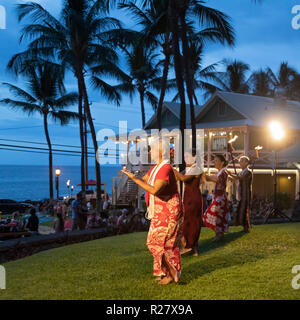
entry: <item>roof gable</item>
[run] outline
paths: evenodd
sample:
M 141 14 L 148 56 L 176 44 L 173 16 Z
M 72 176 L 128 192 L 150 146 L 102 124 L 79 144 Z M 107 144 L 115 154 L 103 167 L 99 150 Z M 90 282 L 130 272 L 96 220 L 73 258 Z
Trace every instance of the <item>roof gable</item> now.
M 180 113 L 180 103 L 172 102 L 164 102 L 162 109 L 162 126 L 169 127 L 178 127 L 179 125 Z M 150 119 L 145 126 L 145 129 L 149 129 L 156 128 L 158 127 L 156 119 L 156 112 Z M 190 120 L 190 105 L 186 103 L 186 120 L 187 126 L 189 126 L 191 121 Z M 194 107 L 195 113 L 195 118 L 197 117 L 202 107 L 200 106 L 196 106 Z M 163 123 L 164 119 L 163 118 L 164 114 L 170 115 L 169 116 L 169 118 L 165 119 L 165 124 Z
M 217 91 L 204 105 L 196 118 L 196 123 L 205 122 L 231 121 L 240 120 L 250 118 L 246 114 L 237 108 L 229 101 L 225 97 L 221 95 L 222 92 Z M 220 111 L 223 109 L 224 113 Z
M 197 118 L 197 123 L 206 122 L 204 123 L 215 122 L 234 121 L 239 120 L 243 120 L 247 118 L 239 112 L 237 111 L 233 108 L 231 106 L 218 96 L 214 96 L 216 97 L 210 101 L 206 108 Z

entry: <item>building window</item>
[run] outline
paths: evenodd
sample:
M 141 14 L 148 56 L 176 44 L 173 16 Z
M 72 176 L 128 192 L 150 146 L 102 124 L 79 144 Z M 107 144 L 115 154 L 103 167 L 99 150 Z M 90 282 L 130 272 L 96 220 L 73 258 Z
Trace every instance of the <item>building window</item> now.
M 226 114 L 226 104 L 224 103 L 219 102 L 217 105 L 218 107 L 218 116 L 220 117 L 224 117 Z
M 212 143 L 212 151 L 225 151 L 227 148 L 227 138 L 225 137 L 214 137 Z

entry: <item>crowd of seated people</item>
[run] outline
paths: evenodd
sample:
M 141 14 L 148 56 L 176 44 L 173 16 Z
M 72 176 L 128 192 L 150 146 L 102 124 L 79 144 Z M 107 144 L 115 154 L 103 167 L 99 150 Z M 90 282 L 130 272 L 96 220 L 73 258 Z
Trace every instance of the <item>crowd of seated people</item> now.
M 31 235 L 37 235 L 38 233 L 39 224 L 39 220 L 36 214 L 36 209 L 32 207 L 29 211 L 30 217 L 27 219 L 21 216 L 19 212 L 17 211 L 12 214 L 11 218 L 7 218 L 0 221 L 0 227 L 3 226 L 0 229 L 3 232 L 22 232 L 27 231 L 31 233 Z
M 273 202 L 269 200 L 265 197 L 259 197 L 254 195 L 253 197 L 251 209 L 251 218 L 254 219 L 258 219 L 264 217 L 273 205 Z M 236 195 L 232 194 L 228 203 L 230 214 L 229 221 L 234 221 L 234 217 L 236 213 L 237 207 L 238 209 L 238 201 L 235 196 Z M 204 190 L 203 195 L 203 210 L 205 211 L 206 209 L 210 204 L 213 197 L 213 192 L 211 193 L 210 194 L 208 190 Z M 300 199 L 300 194 L 299 197 Z
M 82 230 L 102 228 L 106 229 L 109 233 L 118 234 L 128 233 L 148 230 L 150 222 L 145 219 L 145 215 L 137 209 L 123 209 L 118 213 L 110 214 L 107 209 L 99 213 L 95 210 L 83 204 L 83 202 L 80 204 L 74 200 L 71 206 L 73 214 L 64 212 L 69 212 L 69 209 L 63 210 L 61 205 L 54 206 L 54 210 L 56 211 L 56 219 L 54 222 L 53 228 L 55 233 L 60 233 L 69 230 Z M 75 218 L 77 222 L 74 223 Z
M 273 204 L 273 202 L 263 197 L 254 196 L 253 199 L 252 204 L 252 208 L 251 213 L 253 218 L 260 218 L 266 215 L 267 212 L 272 208 Z

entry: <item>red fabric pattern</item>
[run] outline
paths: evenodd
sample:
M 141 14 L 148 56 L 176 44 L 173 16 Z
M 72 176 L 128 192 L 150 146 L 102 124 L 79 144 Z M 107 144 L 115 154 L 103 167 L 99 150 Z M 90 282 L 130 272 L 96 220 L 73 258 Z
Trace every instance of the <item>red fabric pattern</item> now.
M 168 185 L 164 189 L 159 195 L 160 198 L 165 201 L 171 198 L 174 194 L 178 193 L 177 187 L 177 183 L 176 178 L 174 174 L 172 166 L 169 164 L 164 164 L 156 175 L 155 181 L 158 180 L 164 180 L 168 182 Z M 145 201 L 147 206 L 149 206 L 149 194 L 150 193 L 146 192 Z M 157 166 L 153 166 L 148 172 L 147 175 L 150 177 L 152 171 Z
M 163 255 L 170 266 L 176 270 L 177 276 L 179 279 L 181 272 L 181 260 L 179 247 L 182 234 L 183 216 L 182 203 L 177 188 L 176 179 L 172 168 L 169 164 L 165 164 L 160 170 L 155 179 L 161 179 L 169 181 L 169 183 L 165 188 L 163 194 L 155 197 L 154 216 L 152 218 L 147 240 L 147 245 L 153 256 L 153 275 L 158 276 L 167 275 L 167 270 L 163 260 Z
M 228 175 L 224 169 L 219 173 L 217 182 L 215 188 L 213 201 L 204 214 L 203 221 L 206 227 L 210 228 L 217 233 L 224 233 L 228 226 L 227 215 L 229 210 L 226 192 L 227 179 Z

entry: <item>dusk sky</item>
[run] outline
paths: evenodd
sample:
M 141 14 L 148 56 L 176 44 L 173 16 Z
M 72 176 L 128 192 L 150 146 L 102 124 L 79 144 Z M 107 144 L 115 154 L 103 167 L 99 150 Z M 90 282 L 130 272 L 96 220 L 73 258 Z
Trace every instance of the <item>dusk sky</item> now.
M 229 48 L 218 45 L 208 45 L 205 50 L 205 65 L 217 62 L 225 58 L 242 60 L 250 65 L 252 71 L 269 66 L 277 73 L 281 61 L 288 61 L 290 65 L 300 71 L 300 62 L 299 58 L 300 46 L 300 30 L 293 30 L 291 23 L 293 17 L 292 12 L 293 6 L 300 4 L 300 0 L 264 0 L 262 4 L 255 4 L 249 0 L 208 0 L 207 4 L 222 11 L 230 16 L 237 35 L 235 48 Z M 118 120 L 127 120 L 129 129 L 141 127 L 141 117 L 138 96 L 131 102 L 125 95 L 119 108 L 106 102 L 100 94 L 90 89 L 89 94 L 93 103 L 92 108 L 96 129 L 109 128 L 117 130 Z M 38 115 L 29 118 L 24 114 L 9 110 L 4 106 L 0 106 L 0 139 L 6 139 L 25 140 L 37 142 L 45 142 L 42 122 Z M 25 84 L 8 74 L 6 70 L 7 62 L 12 55 L 24 49 L 26 43 L 19 45 L 20 26 L 17 21 L 15 9 L 16 4 L 23 1 L 0 0 L 0 5 L 6 8 L 7 18 L 7 28 L 0 31 L 0 82 L 12 82 L 21 86 Z M 48 157 L 43 155 L 0 150 L 0 164 L 24 164 L 47 165 Z M 78 125 L 74 123 L 64 127 L 50 123 L 50 130 L 51 138 L 53 143 L 79 145 Z M 41 0 L 34 2 L 39 2 L 53 14 L 57 16 L 60 10 L 61 0 Z M 55 156 L 54 161 L 55 165 L 78 165 L 80 158 L 59 156 Z M 112 14 L 122 20 L 125 25 L 133 27 L 132 21 L 125 13 L 115 10 Z M 66 86 L 69 91 L 76 90 L 76 83 L 71 76 L 67 76 Z M 9 96 L 7 90 L 0 85 L 0 100 Z M 151 107 L 147 106 L 147 119 L 151 118 L 152 112 Z M 169 100 L 174 96 L 174 92 L 165 99 Z M 1 140 L 0 143 L 13 144 Z

